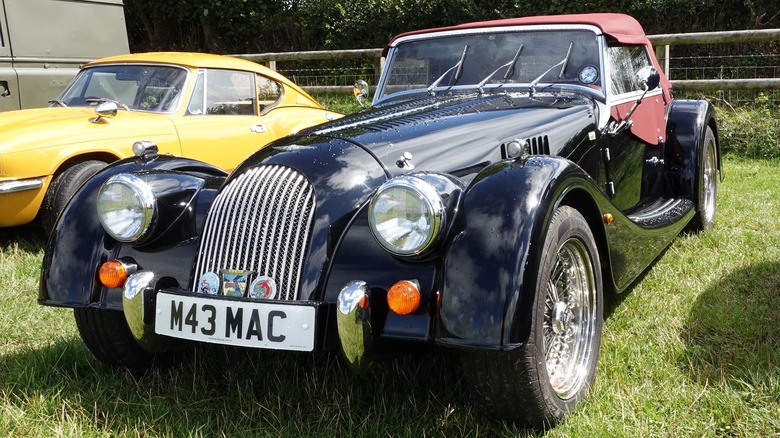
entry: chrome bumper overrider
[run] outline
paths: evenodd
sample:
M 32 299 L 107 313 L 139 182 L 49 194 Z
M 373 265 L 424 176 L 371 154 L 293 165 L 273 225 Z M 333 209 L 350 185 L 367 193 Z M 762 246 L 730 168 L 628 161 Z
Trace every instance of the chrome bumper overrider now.
M 351 281 L 339 292 L 337 300 L 337 327 L 342 351 L 348 363 L 354 371 L 361 372 L 368 370 L 373 363 L 372 356 L 373 344 L 371 330 L 371 315 L 369 306 L 361 306 L 361 301 L 365 305 L 368 301 L 369 288 L 364 281 Z
M 43 186 L 43 178 L 33 178 L 35 179 L 14 180 L 4 181 L 0 182 L 0 194 L 12 193 L 22 191 L 38 189 Z
M 124 315 L 133 336 L 144 349 L 150 352 L 156 352 L 166 350 L 169 344 L 168 340 L 164 337 L 157 335 L 154 331 L 154 315 L 145 314 L 148 309 L 146 307 L 150 302 L 147 298 L 148 294 L 153 293 L 153 291 L 149 286 L 154 278 L 154 273 L 150 271 L 139 271 L 129 277 L 125 284 L 122 298 Z M 152 310 L 155 308 L 150 306 Z

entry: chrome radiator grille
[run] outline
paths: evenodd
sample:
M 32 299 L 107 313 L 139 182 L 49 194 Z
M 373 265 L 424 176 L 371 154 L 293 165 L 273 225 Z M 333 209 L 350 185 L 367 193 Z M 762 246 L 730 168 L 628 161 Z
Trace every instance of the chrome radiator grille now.
M 219 273 L 223 269 L 253 271 L 255 276 L 264 275 L 274 279 L 278 292 L 275 298 L 285 300 L 297 300 L 303 262 L 314 212 L 315 197 L 313 188 L 306 178 L 293 169 L 281 166 L 272 165 L 256 167 L 238 176 L 225 187 L 216 198 L 207 216 L 197 258 L 193 288 L 197 288 L 198 279 L 206 272 Z

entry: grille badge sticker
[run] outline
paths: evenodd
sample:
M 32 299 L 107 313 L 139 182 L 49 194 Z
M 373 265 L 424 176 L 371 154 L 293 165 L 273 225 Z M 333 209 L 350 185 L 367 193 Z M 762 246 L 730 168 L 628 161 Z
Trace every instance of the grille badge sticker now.
M 220 286 L 220 280 L 216 273 L 212 272 L 206 272 L 200 277 L 198 285 L 198 292 L 204 294 L 215 295 L 218 293 Z
M 247 288 L 248 276 L 253 272 L 243 270 L 221 270 L 222 278 L 222 294 L 226 296 L 243 297 Z
M 248 296 L 252 298 L 267 299 L 275 299 L 277 291 L 275 281 L 270 277 L 262 275 L 254 280 L 249 287 Z

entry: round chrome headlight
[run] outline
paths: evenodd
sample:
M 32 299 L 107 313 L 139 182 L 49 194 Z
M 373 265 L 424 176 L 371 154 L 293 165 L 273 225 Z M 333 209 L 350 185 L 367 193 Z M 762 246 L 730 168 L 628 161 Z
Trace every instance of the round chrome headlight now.
M 123 242 L 134 242 L 145 236 L 156 216 L 157 210 L 156 199 L 150 186 L 145 182 L 133 174 L 118 174 L 108 179 L 99 190 L 97 202 L 97 212 L 100 223 L 107 233 L 117 240 Z
M 420 178 L 412 176 L 401 176 L 384 183 L 378 190 L 370 202 L 368 216 L 371 231 L 378 243 L 391 253 L 404 256 L 420 254 L 433 245 L 437 240 L 441 233 L 445 212 L 444 204 L 441 197 L 435 188 Z

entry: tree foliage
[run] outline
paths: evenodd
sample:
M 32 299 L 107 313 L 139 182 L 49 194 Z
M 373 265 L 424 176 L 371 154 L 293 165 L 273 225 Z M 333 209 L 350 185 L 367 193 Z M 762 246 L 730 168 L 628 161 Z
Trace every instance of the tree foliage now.
M 529 0 L 294 0 L 125 0 L 125 5 L 131 51 L 163 50 L 187 50 L 220 53 L 251 53 L 283 51 L 382 47 L 392 36 L 405 31 L 475 21 L 519 16 L 595 12 L 619 12 L 631 14 L 640 21 L 648 34 L 767 28 L 780 28 L 780 4 L 775 0 L 586 0 L 575 2 L 564 0 L 549 0 L 543 3 Z

